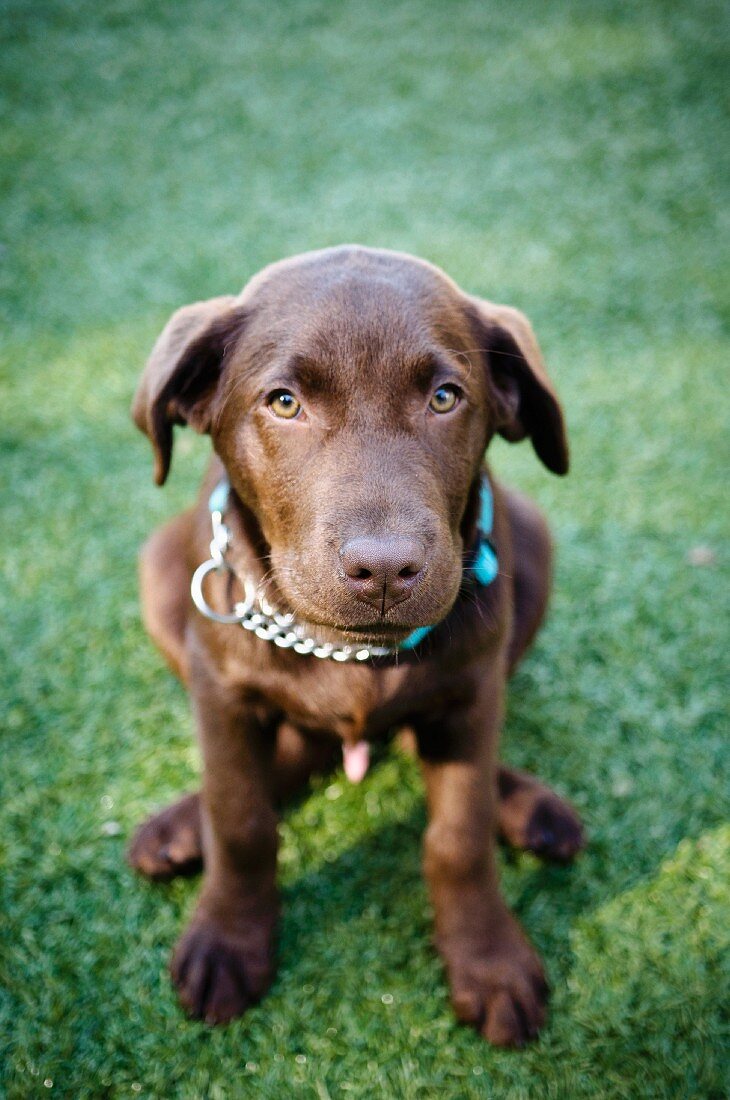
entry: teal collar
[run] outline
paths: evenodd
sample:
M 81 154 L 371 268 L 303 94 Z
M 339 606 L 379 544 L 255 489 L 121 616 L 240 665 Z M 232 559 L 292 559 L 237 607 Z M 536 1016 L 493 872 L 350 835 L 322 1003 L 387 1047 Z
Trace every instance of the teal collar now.
M 321 644 L 303 636 L 292 615 L 282 615 L 269 606 L 265 600 L 257 597 L 254 586 L 244 582 L 245 600 L 228 614 L 217 613 L 208 604 L 203 594 L 203 582 L 209 571 L 232 570 L 225 557 L 230 546 L 230 533 L 224 522 L 230 491 L 229 479 L 224 476 L 216 485 L 208 501 L 214 535 L 211 544 L 211 559 L 199 566 L 194 575 L 191 586 L 193 600 L 200 611 L 209 618 L 222 623 L 238 623 L 265 640 L 273 642 L 281 648 L 292 648 L 295 652 L 329 658 L 339 661 L 362 660 L 415 649 L 435 627 L 430 625 L 415 629 L 396 647 L 375 647 L 336 646 L 330 643 Z M 494 516 L 493 492 L 488 477 L 484 472 L 480 480 L 480 503 L 475 547 L 467 554 L 464 573 L 482 588 L 494 582 L 498 572 L 498 558 L 491 540 Z M 260 610 L 255 607 L 258 599 Z

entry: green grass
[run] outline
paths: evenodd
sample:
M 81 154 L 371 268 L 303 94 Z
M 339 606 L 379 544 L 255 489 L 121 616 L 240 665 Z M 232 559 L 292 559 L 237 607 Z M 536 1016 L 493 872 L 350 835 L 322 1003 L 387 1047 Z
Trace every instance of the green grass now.
M 269 3 L 9 0 L 5 5 L 0 132 L 2 395 L 1 771 L 0 1092 L 8 1096 L 301 1097 L 718 1098 L 727 1094 L 730 926 L 727 743 L 727 451 L 726 226 L 723 7 L 720 3 L 434 0 Z M 181 436 L 170 486 L 153 490 L 149 449 L 129 424 L 127 406 L 148 348 L 171 309 L 195 298 L 236 290 L 263 263 L 303 249 L 349 240 L 409 250 L 440 263 L 467 289 L 522 307 L 532 318 L 566 405 L 575 460 L 569 480 L 550 479 L 526 446 L 495 450 L 497 468 L 543 503 L 557 535 L 558 562 L 552 618 L 513 686 L 504 739 L 505 758 L 537 771 L 577 802 L 590 828 L 590 848 L 574 869 L 545 868 L 529 857 L 503 857 L 504 891 L 545 958 L 554 990 L 550 1023 L 537 1046 L 518 1054 L 495 1051 L 452 1021 L 418 865 L 424 810 L 416 765 L 390 753 L 357 790 L 338 779 L 321 784 L 284 820 L 282 870 L 285 899 L 279 974 L 271 995 L 241 1022 L 213 1032 L 182 1018 L 165 972 L 169 951 L 195 899 L 195 883 L 155 888 L 133 877 L 121 859 L 126 838 L 146 812 L 194 784 L 198 765 L 186 699 L 146 640 L 138 619 L 135 549 L 152 527 L 189 500 L 205 460 L 205 441 Z M 700 544 L 714 551 L 714 564 L 693 567 L 687 553 Z

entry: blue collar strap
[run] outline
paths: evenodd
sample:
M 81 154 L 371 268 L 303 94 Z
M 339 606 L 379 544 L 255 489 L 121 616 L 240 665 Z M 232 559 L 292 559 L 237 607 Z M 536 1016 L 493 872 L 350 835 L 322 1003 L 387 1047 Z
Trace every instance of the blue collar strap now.
M 493 528 L 494 509 L 492 489 L 489 481 L 486 475 L 482 475 L 480 486 L 480 512 L 477 527 L 477 547 L 470 568 L 478 584 L 485 587 L 492 583 L 498 575 L 498 558 L 491 539 Z
M 494 581 L 498 573 L 498 558 L 491 540 L 493 526 L 494 510 L 492 489 L 487 474 L 482 474 L 480 484 L 480 508 L 477 526 L 476 547 L 469 553 L 465 567 L 465 575 L 470 576 L 480 587 L 486 587 Z M 228 532 L 222 522 L 227 506 L 231 486 L 225 475 L 216 485 L 209 499 L 209 509 L 212 517 L 215 543 L 217 531 L 223 531 L 223 543 L 219 546 L 220 557 L 203 564 L 202 569 L 222 563 L 229 544 Z M 435 627 L 430 625 L 415 629 L 397 646 L 397 650 L 414 650 Z M 238 621 L 236 616 L 216 616 L 211 614 L 203 600 L 195 599 L 200 610 L 219 621 Z

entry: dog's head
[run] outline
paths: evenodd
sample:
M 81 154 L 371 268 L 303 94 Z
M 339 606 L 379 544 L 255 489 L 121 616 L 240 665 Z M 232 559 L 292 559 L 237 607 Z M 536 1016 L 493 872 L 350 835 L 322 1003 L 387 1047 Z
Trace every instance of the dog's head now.
M 529 436 L 540 459 L 555 473 L 567 472 L 568 452 L 562 413 L 528 321 L 519 311 L 466 296 L 442 271 L 404 254 L 344 246 L 303 255 L 265 268 L 239 295 L 189 305 L 174 314 L 155 345 L 133 404 L 134 421 L 151 438 L 156 458 L 156 482 L 163 484 L 170 466 L 174 424 L 185 424 L 210 435 L 239 498 L 254 516 L 269 547 L 274 590 L 300 618 L 359 637 L 391 642 L 444 617 L 455 601 L 461 581 L 464 548 L 476 521 L 480 464 L 486 446 L 496 432 L 513 441 Z

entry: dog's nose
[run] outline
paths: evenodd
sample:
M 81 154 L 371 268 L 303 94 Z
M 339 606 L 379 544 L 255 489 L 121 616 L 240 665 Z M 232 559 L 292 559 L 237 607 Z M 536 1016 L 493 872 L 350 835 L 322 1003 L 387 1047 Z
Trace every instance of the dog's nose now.
M 378 608 L 383 614 L 391 607 L 409 597 L 423 575 L 426 563 L 425 550 L 419 540 L 409 537 L 392 535 L 383 538 L 361 537 L 351 539 L 341 549 L 341 559 L 347 585 L 357 598 Z

